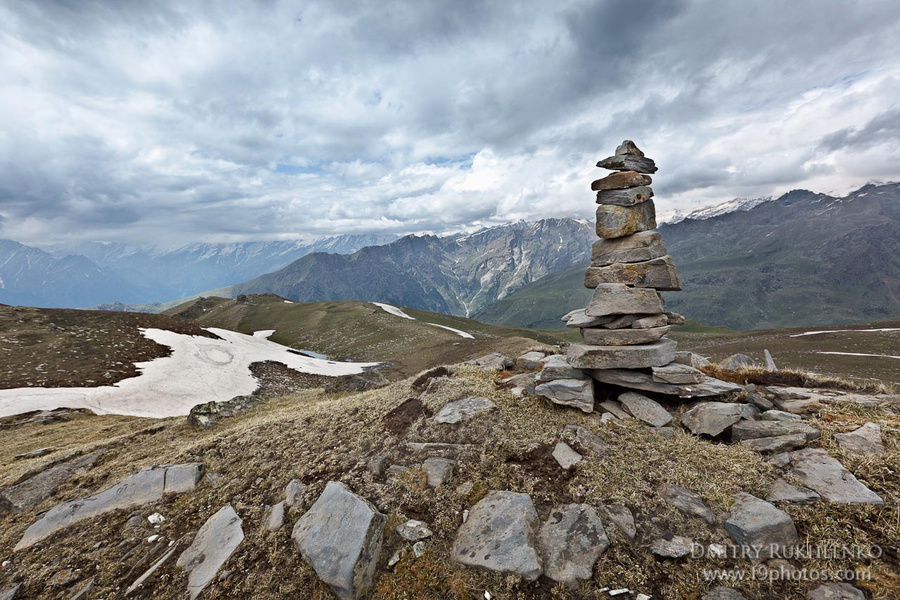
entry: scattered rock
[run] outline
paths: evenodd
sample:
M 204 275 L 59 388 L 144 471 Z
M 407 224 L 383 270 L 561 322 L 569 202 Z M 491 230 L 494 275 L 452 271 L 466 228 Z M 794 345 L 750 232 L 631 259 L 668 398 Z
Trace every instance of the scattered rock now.
M 522 355 L 515 360 L 515 365 L 516 369 L 524 371 L 531 371 L 540 368 L 543 364 L 545 353 L 537 351 L 531 351 Z
M 77 581 L 79 576 L 77 572 L 72 569 L 64 569 L 55 573 L 45 582 L 48 587 L 65 587 Z
M 428 458 L 422 463 L 422 468 L 426 475 L 427 479 L 427 485 L 433 488 L 437 488 L 451 477 L 458 463 L 454 460 L 443 458 Z
M 770 503 L 745 493 L 738 493 L 735 501 L 723 526 L 733 539 L 747 550 L 751 558 L 770 558 L 776 553 L 797 541 L 798 537 L 797 530 L 790 516 Z
M 851 432 L 845 433 L 838 433 L 833 436 L 842 450 L 855 454 L 883 454 L 885 450 L 882 439 L 881 427 L 877 423 L 867 422 L 859 428 Z
M 634 263 L 614 263 L 608 266 L 598 267 L 591 266 L 586 269 L 584 283 L 584 287 L 592 289 L 601 284 L 624 283 L 639 288 L 650 288 L 662 291 L 678 291 L 682 289 L 681 283 L 675 265 L 670 255 L 661 257 L 646 261 Z M 668 318 L 664 318 L 663 324 L 668 324 Z
M 460 527 L 452 549 L 452 558 L 463 565 L 481 568 L 491 571 L 516 574 L 530 581 L 536 580 L 544 570 L 536 548 L 536 534 L 540 521 L 528 494 L 505 491 L 492 491 L 472 508 L 468 520 Z
M 594 290 L 593 296 L 585 310 L 584 314 L 588 317 L 603 317 L 612 315 L 663 314 L 663 306 L 660 296 L 655 290 L 630 287 L 624 284 L 611 283 L 598 285 Z
M 413 553 L 415 558 L 419 558 L 424 554 L 425 550 L 425 541 L 418 541 L 413 546 Z
M 18 591 L 21 588 L 21 584 L 11 584 L 0 587 L 0 600 L 14 600 L 17 596 Z
M 512 368 L 514 364 L 513 360 L 499 353 L 492 353 L 464 363 L 462 364 L 470 364 L 491 370 L 502 371 Z
M 718 586 L 702 597 L 702 600 L 746 600 L 746 598 L 736 590 L 722 586 Z
M 665 501 L 680 511 L 688 515 L 700 518 L 706 523 L 711 525 L 716 522 L 715 516 L 711 510 L 707 507 L 699 495 L 683 487 L 672 484 L 665 484 L 659 488 L 658 492 Z
M 395 528 L 397 532 L 405 541 L 416 542 L 423 540 L 432 536 L 432 531 L 428 528 L 426 523 L 416 520 L 409 520 Z
M 58 489 L 76 476 L 93 468 L 103 451 L 101 450 L 59 463 L 40 472 L 28 479 L 3 491 L 0 495 L 0 514 L 11 513 L 20 513 L 35 507 L 55 494 Z
M 737 442 L 754 439 L 799 434 L 803 435 L 810 441 L 820 438 L 821 433 L 819 430 L 805 423 L 800 422 L 790 423 L 775 421 L 745 421 L 735 424 L 732 428 L 732 441 Z
M 384 476 L 389 465 L 389 460 L 387 457 L 378 455 L 371 457 L 367 463 L 367 467 L 369 471 L 377 480 Z
M 706 402 L 701 402 L 689 409 L 681 418 L 681 424 L 689 430 L 693 435 L 704 435 L 715 437 L 722 434 L 741 420 L 745 405 L 738 403 Z
M 609 445 L 601 438 L 585 428 L 580 426 L 571 425 L 567 425 L 564 431 L 569 431 L 574 433 L 573 443 L 580 449 L 589 451 L 595 454 L 602 454 L 609 450 Z
M 651 552 L 655 555 L 665 558 L 681 558 L 690 554 L 693 546 L 693 539 L 681 536 L 673 536 L 671 539 L 659 538 L 654 541 L 651 546 Z
M 87 600 L 88 595 L 93 588 L 95 581 L 95 577 L 91 577 L 88 581 L 81 585 L 69 599 L 70 600 Z
M 154 563 L 136 580 L 127 588 L 124 595 L 127 597 L 142 586 L 145 582 L 149 580 L 158 569 L 170 559 L 172 558 L 178 549 L 182 540 L 177 540 L 165 553 L 165 554 Z
M 235 416 L 253 407 L 263 400 L 259 396 L 237 396 L 229 400 L 220 402 L 214 401 L 208 402 L 194 406 L 190 411 L 187 420 L 189 424 L 204 429 L 211 428 L 221 421 Z
M 583 459 L 583 457 L 572 449 L 569 445 L 564 442 L 560 441 L 556 445 L 553 451 L 552 455 L 563 470 L 568 470 Z
M 775 481 L 766 497 L 767 502 L 788 502 L 798 504 L 805 504 L 821 500 L 821 496 L 811 489 L 790 484 L 781 477 Z
M 448 403 L 434 416 L 434 420 L 439 423 L 448 424 L 455 424 L 470 419 L 476 415 L 496 408 L 495 404 L 486 398 L 482 397 L 470 397 L 464 399 Z
M 564 355 L 554 355 L 549 357 L 544 364 L 542 369 L 535 379 L 535 383 L 542 383 L 555 380 L 568 379 L 582 379 L 587 376 L 580 370 L 569 365 Z
M 719 366 L 723 369 L 730 370 L 735 370 L 744 367 L 758 367 L 758 365 L 751 357 L 739 353 L 728 357 L 719 362 Z
M 190 599 L 194 600 L 212 580 L 244 538 L 242 527 L 242 521 L 230 504 L 226 505 L 206 521 L 200 529 L 191 544 L 179 557 L 176 564 L 188 573 L 188 591 Z
M 280 502 L 269 508 L 268 515 L 265 526 L 268 531 L 275 531 L 279 530 L 283 527 L 284 523 L 285 502 Z
M 594 410 L 594 388 L 593 379 L 560 379 L 541 384 L 535 387 L 534 391 L 535 395 L 544 397 L 556 404 L 578 408 L 587 414 Z
M 634 517 L 632 513 L 627 507 L 620 505 L 606 505 L 603 508 L 607 517 L 626 537 L 629 541 L 633 541 L 636 536 L 636 527 Z
M 541 528 L 538 537 L 538 546 L 543 563 L 545 575 L 555 581 L 571 585 L 578 581 L 591 579 L 594 565 L 609 544 L 602 524 L 594 509 L 587 504 L 570 504 L 555 508 L 551 511 L 548 519 Z
M 320 579 L 329 586 L 336 595 L 345 600 L 360 598 L 369 589 L 381 552 L 386 516 L 380 513 L 367 501 L 353 493 L 345 484 L 329 481 L 321 495 L 312 506 L 295 524 L 291 537 L 305 562 L 313 568 Z
M 783 453 L 805 447 L 808 441 L 807 436 L 801 433 L 784 435 L 742 440 L 740 444 L 761 454 Z
M 827 500 L 835 503 L 884 505 L 883 499 L 862 483 L 839 462 L 822 449 L 804 449 L 791 453 L 790 473 L 806 486 L 810 488 Z
M 865 595 L 861 590 L 847 583 L 828 583 L 818 587 L 811 591 L 806 596 L 807 600 L 865 600 Z
M 56 451 L 56 448 L 51 447 L 47 447 L 38 449 L 28 452 L 16 455 L 13 460 L 17 460 L 30 459 L 42 457 L 52 453 Z
M 288 507 L 295 507 L 300 505 L 306 493 L 308 486 L 297 479 L 292 479 L 287 485 L 285 489 L 285 499 L 284 504 Z
M 654 343 L 636 346 L 593 346 L 582 344 L 571 344 L 568 348 L 568 358 L 571 365 L 578 368 L 587 369 L 637 369 L 656 366 L 662 366 L 672 362 L 677 343 L 672 340 L 665 338 Z
M 672 416 L 663 407 L 653 400 L 635 392 L 628 392 L 619 396 L 618 400 L 632 416 L 654 427 L 661 427 L 666 425 L 672 421 Z
M 15 550 L 27 548 L 54 533 L 80 520 L 97 516 L 115 510 L 156 502 L 167 492 L 180 493 L 187 491 L 188 484 L 193 477 L 193 485 L 198 484 L 203 474 L 203 465 L 199 463 L 181 465 L 158 466 L 145 469 L 127 478 L 121 482 L 94 495 L 60 504 L 53 508 L 26 530 Z M 174 475 L 174 486 L 170 487 L 166 476 L 171 469 Z

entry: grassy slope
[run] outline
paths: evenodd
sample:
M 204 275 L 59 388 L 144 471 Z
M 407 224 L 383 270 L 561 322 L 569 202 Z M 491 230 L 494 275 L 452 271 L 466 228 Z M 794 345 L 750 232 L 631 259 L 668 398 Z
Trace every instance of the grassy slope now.
M 291 527 L 331 479 L 343 481 L 390 516 L 391 527 L 410 517 L 423 518 L 434 532 L 421 559 L 404 558 L 392 572 L 384 563 L 396 549 L 406 546 L 389 526 L 372 598 L 469 600 L 489 590 L 496 599 L 594 599 L 600 586 L 630 587 L 660 598 L 697 598 L 714 585 L 703 581 L 701 568 L 750 568 L 749 561 L 657 560 L 647 550 L 653 539 L 667 531 L 692 537 L 700 543 L 728 543 L 722 527 L 711 528 L 665 505 L 655 491 L 661 483 L 677 483 L 698 492 L 714 511 L 721 515 L 738 489 L 762 496 L 778 475 L 760 456 L 741 447 L 716 444 L 680 433 L 670 441 L 637 424 L 600 426 L 597 416 L 553 406 L 534 398 L 519 399 L 495 387 L 491 373 L 461 367 L 423 400 L 432 412 L 449 401 L 470 395 L 487 396 L 499 406 L 493 413 L 459 426 L 440 426 L 421 416 L 403 438 L 389 433 L 382 419 L 406 399 L 418 395 L 408 380 L 364 394 L 332 396 L 313 390 L 268 402 L 207 432 L 191 428 L 181 418 L 151 422 L 127 417 L 83 417 L 68 423 L 21 426 L 4 431 L 0 441 L 0 488 L 9 484 L 29 468 L 71 451 L 108 448 L 97 468 L 80 476 L 31 513 L 0 517 L 0 559 L 13 562 L 0 572 L 0 585 L 16 576 L 24 581 L 23 598 L 71 596 L 46 586 L 50 576 L 64 569 L 76 569 L 79 580 L 97 577 L 93 596 L 112 597 L 147 567 L 135 566 L 147 551 L 146 537 L 156 532 L 169 541 L 194 532 L 225 503 L 230 502 L 241 517 L 246 538 L 224 568 L 232 576 L 216 579 L 204 594 L 211 598 L 307 598 L 325 600 L 333 597 L 301 559 L 290 539 Z M 637 515 L 639 538 L 631 545 L 605 520 L 612 545 L 597 564 L 592 581 L 566 589 L 461 567 L 447 558 L 463 510 L 478 501 L 491 488 L 531 493 L 540 517 L 547 520 L 552 506 L 574 502 L 627 504 Z M 833 406 L 812 423 L 824 431 L 821 443 L 886 500 L 884 509 L 824 504 L 787 507 L 803 538 L 818 543 L 894 546 L 900 532 L 900 486 L 891 474 L 900 460 L 900 440 L 895 433 L 886 432 L 887 456 L 863 459 L 842 455 L 833 442 L 832 432 L 850 430 L 866 419 L 897 426 L 897 415 Z M 125 542 L 128 510 L 79 523 L 31 549 L 13 555 L 11 549 L 38 511 L 101 489 L 147 465 L 201 460 L 221 481 L 217 488 L 207 483 L 191 493 L 139 509 L 142 518 L 158 510 L 167 518 L 157 532 L 146 525 Z M 448 485 L 436 491 L 425 488 L 417 472 L 393 485 L 374 481 L 365 468 L 369 456 L 386 455 L 393 463 L 414 466 L 423 459 L 407 450 L 405 440 L 472 443 L 475 447 L 461 456 L 459 470 Z M 611 446 L 609 453 L 586 460 L 564 476 L 547 453 L 566 424 L 583 425 L 605 437 Z M 900 579 L 897 563 L 888 556 L 872 562 L 799 560 L 798 567 L 838 569 L 869 566 L 874 580 L 861 583 L 880 600 L 890 598 Z M 284 485 L 295 477 L 311 486 L 301 506 L 291 510 L 281 531 L 269 533 L 262 529 L 266 506 L 282 500 Z M 180 599 L 186 578 L 169 562 L 135 598 Z M 749 599 L 803 598 L 805 585 L 782 581 L 777 583 L 749 582 L 737 585 Z M 60 448 L 56 454 L 32 461 L 13 461 L 14 454 L 50 445 Z M 476 484 L 466 497 L 454 491 L 465 480 Z
M 283 299 L 270 295 L 253 295 L 244 303 L 214 297 L 171 309 L 164 314 L 182 316 L 193 320 L 205 327 L 219 327 L 246 333 L 262 330 L 274 329 L 273 341 L 298 349 L 319 352 L 337 360 L 382 361 L 394 363 L 385 373 L 403 376 L 417 372 L 436 364 L 459 362 L 496 351 L 517 355 L 536 342 L 555 344 L 572 336 L 571 332 L 546 332 L 486 325 L 469 319 L 413 309 L 404 309 L 414 320 L 405 319 L 388 313 L 371 303 L 354 301 L 303 303 L 285 303 Z M 455 328 L 474 335 L 475 339 L 465 339 L 452 332 L 426 324 L 433 323 Z

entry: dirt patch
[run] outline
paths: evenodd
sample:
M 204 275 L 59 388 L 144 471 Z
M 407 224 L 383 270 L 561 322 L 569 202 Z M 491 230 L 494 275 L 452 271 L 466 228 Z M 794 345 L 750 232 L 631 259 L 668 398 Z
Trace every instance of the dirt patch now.
M 0 306 L 0 389 L 27 387 L 100 387 L 139 375 L 135 363 L 171 355 L 170 349 L 142 336 L 141 328 L 163 329 L 182 334 L 214 338 L 218 337 L 193 322 L 154 314 L 60 309 L 45 309 Z
M 251 363 L 250 370 L 259 383 L 259 388 L 251 395 L 263 398 L 270 398 L 288 395 L 304 389 L 322 388 L 334 378 L 326 376 L 304 373 L 291 369 L 281 363 L 273 361 Z
M 399 437 L 405 436 L 412 424 L 422 416 L 429 417 L 433 414 L 421 401 L 415 398 L 410 398 L 394 409 L 389 412 L 383 419 L 384 425 L 388 432 Z
M 534 478 L 551 482 L 556 480 L 563 482 L 571 478 L 572 473 L 563 470 L 552 455 L 555 446 L 550 444 L 544 444 L 521 455 L 511 457 L 507 459 L 506 463 L 513 463 L 521 467 L 526 474 Z
M 441 377 L 445 377 L 450 375 L 450 370 L 444 366 L 440 366 L 429 370 L 423 373 L 415 379 L 412 385 L 413 390 L 420 393 L 424 391 L 426 388 L 430 379 Z

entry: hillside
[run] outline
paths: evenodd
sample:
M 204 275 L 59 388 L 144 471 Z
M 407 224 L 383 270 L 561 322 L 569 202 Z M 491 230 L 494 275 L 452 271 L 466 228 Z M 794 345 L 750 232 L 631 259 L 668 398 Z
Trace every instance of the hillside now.
M 591 228 L 583 222 L 567 219 L 547 219 L 532 223 L 516 223 L 492 228 L 470 235 L 436 236 L 408 236 L 388 245 L 365 248 L 349 256 L 312 254 L 298 260 L 281 270 L 232 287 L 228 291 L 232 297 L 250 293 L 274 293 L 294 301 L 349 300 L 372 300 L 460 316 L 468 316 L 543 276 L 585 261 L 590 250 Z
M 868 185 L 841 199 L 801 190 L 740 210 L 702 219 L 688 219 L 658 228 L 677 266 L 684 290 L 665 294 L 668 308 L 705 323 L 744 330 L 777 327 L 811 326 L 873 321 L 900 316 L 900 184 Z M 493 324 L 528 326 L 538 323 L 544 328 L 556 327 L 554 317 L 584 306 L 591 292 L 571 292 L 581 283 L 585 264 L 542 279 L 520 289 L 474 315 L 476 319 Z

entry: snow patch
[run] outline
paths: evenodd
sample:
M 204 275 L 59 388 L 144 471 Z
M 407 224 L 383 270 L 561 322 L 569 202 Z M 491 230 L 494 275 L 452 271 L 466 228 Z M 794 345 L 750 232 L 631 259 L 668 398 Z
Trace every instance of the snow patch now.
M 407 314 L 401 309 L 397 307 L 388 304 L 377 302 L 372 302 L 372 304 L 378 306 L 388 313 L 396 316 L 411 320 L 417 320 Z
M 277 330 L 261 330 L 253 332 L 253 337 L 267 339 L 273 335 Z
M 788 336 L 793 338 L 814 335 L 844 332 L 889 332 L 900 331 L 900 328 L 881 328 L 879 329 L 850 329 L 832 330 L 810 331 L 793 335 Z
M 274 361 L 300 372 L 326 376 L 339 376 L 359 373 L 379 363 L 347 363 L 317 359 L 292 353 L 290 349 L 267 339 L 216 328 L 207 328 L 221 339 L 186 335 L 159 329 L 142 329 L 143 336 L 172 349 L 172 355 L 136 364 L 141 374 L 121 381 L 114 385 L 94 388 L 25 388 L 0 390 L 0 417 L 38 410 L 50 410 L 60 407 L 89 409 L 97 414 L 115 414 L 154 418 L 162 418 L 187 415 L 193 406 L 210 401 L 226 401 L 236 396 L 252 394 L 259 385 L 250 370 L 250 365 L 255 362 Z
M 426 323 L 455 333 L 461 337 L 469 339 L 475 339 L 474 336 L 466 332 L 447 326 L 434 323 Z
M 863 353 L 840 352 L 832 351 L 821 351 L 817 354 L 834 355 L 850 356 L 867 357 L 876 357 L 889 358 L 900 359 L 900 356 Z

